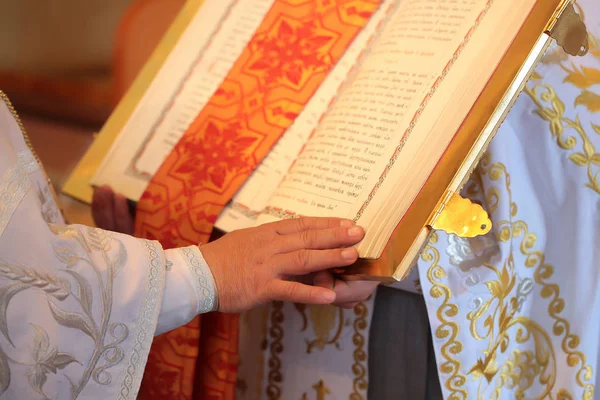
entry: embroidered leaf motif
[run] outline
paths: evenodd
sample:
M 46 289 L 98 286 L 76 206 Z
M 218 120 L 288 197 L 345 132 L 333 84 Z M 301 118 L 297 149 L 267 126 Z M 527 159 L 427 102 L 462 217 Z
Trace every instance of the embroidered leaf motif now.
M 9 366 L 8 359 L 5 353 L 0 348 L 0 397 L 7 390 L 10 385 L 11 376 L 10 375 L 10 370 Z
M 584 166 L 588 164 L 588 159 L 585 154 L 579 153 L 575 153 L 569 156 L 569 157 L 571 161 L 573 161 L 576 165 L 580 166 Z
M 58 307 L 54 302 L 48 299 L 48 304 L 53 316 L 58 323 L 66 327 L 77 329 L 83 332 L 95 340 L 97 336 L 93 329 L 90 325 L 88 321 L 83 318 L 80 314 L 63 310 Z
M 14 348 L 15 346 L 11 339 L 9 335 L 7 321 L 7 311 L 10 301 L 15 295 L 31 286 L 23 283 L 16 282 L 11 284 L 6 285 L 0 288 L 0 330 L 5 337 Z
M 44 358 L 48 350 L 49 346 L 49 339 L 46 331 L 42 328 L 34 324 L 31 324 L 35 330 L 35 334 L 32 354 L 35 361 L 38 362 Z
M 63 369 L 70 364 L 74 362 L 79 363 L 74 357 L 69 354 L 65 353 L 58 353 L 54 356 L 53 361 L 53 365 L 58 369 Z
M 530 80 L 534 81 L 538 81 L 542 79 L 542 76 L 536 71 L 534 71 L 531 76 L 530 79 Z
M 78 241 L 81 246 L 87 251 L 91 251 L 84 237 L 80 231 L 71 227 L 60 226 L 60 225 L 49 224 L 49 228 L 54 234 L 64 238 L 73 238 Z
M 66 272 L 73 276 L 78 286 L 78 297 L 84 310 L 89 314 L 91 314 L 92 307 L 93 301 L 93 294 L 92 289 L 90 285 L 86 279 L 79 273 L 73 270 L 66 270 Z
M 53 249 L 56 256 L 61 262 L 67 265 L 67 267 L 71 267 L 76 264 L 79 258 L 74 251 L 74 250 L 69 247 L 65 246 L 66 247 L 53 246 Z
M 586 137 L 584 137 L 584 151 L 588 160 L 592 158 L 594 156 L 595 152 L 595 148 L 590 140 Z
M 126 249 L 123 243 L 119 241 L 118 243 L 119 243 L 118 253 L 114 261 L 113 262 L 113 278 L 116 277 L 126 264 L 128 259 L 128 254 Z
M 586 90 L 584 90 L 575 100 L 575 105 L 582 105 L 586 107 L 589 111 L 593 113 L 600 112 L 600 95 Z
M 552 106 L 558 117 L 563 116 L 566 110 L 565 104 L 564 103 L 555 93 L 552 99 Z M 541 96 L 544 97 L 544 95 Z
M 485 283 L 492 296 L 496 297 L 500 297 L 501 293 L 501 287 L 499 282 L 497 281 L 490 281 Z
M 101 251 L 106 251 L 110 250 L 110 237 L 107 232 L 103 230 L 98 228 L 94 228 L 90 227 L 87 231 L 90 242 L 91 247 Z
M 55 356 L 56 356 L 58 352 L 56 348 L 52 348 L 43 358 L 39 360 L 38 364 L 42 369 L 45 373 L 51 372 L 50 373 L 56 374 L 57 370 L 57 369 L 53 363 L 53 360 Z
M 34 390 L 46 398 L 47 398 L 46 394 L 43 391 L 43 387 L 47 380 L 47 376 L 46 373 L 40 365 L 36 365 L 28 371 L 28 379 L 29 383 Z
M 595 154 L 591 159 L 591 162 L 595 164 L 600 166 L 600 153 L 597 153 L 599 154 Z
M 575 66 L 573 71 L 563 68 L 570 74 L 565 78 L 565 82 L 570 83 L 581 89 L 586 89 L 600 82 L 600 70 L 598 69 L 586 67 L 582 66 L 580 71 Z

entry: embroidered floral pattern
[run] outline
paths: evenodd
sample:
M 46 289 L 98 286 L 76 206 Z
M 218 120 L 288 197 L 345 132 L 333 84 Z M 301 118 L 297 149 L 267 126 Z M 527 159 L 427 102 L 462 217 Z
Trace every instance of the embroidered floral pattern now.
M 50 374 L 56 374 L 73 362 L 85 367 L 79 377 L 68 376 L 71 383 L 71 399 L 77 398 L 91 379 L 98 385 L 107 385 L 113 379 L 108 370 L 123 360 L 124 353 L 120 345 L 129 336 L 129 329 L 125 324 L 111 321 L 113 294 L 112 290 L 114 281 L 127 259 L 127 253 L 123 244 L 104 231 L 92 228 L 83 231 L 71 228 L 50 225 L 52 232 L 63 239 L 53 246 L 54 255 L 66 268 L 61 275 L 47 274 L 31 268 L 0 261 L 0 279 L 4 283 L 0 288 L 0 334 L 15 347 L 10 333 L 8 311 L 12 300 L 17 294 L 27 291 L 37 291 L 46 297 L 49 311 L 56 323 L 62 327 L 78 330 L 93 342 L 93 351 L 88 360 L 79 360 L 50 343 L 48 334 L 42 327 L 32 324 L 35 334 L 32 346 L 31 361 L 19 361 L 11 359 L 4 350 L 0 348 L 0 395 L 9 388 L 11 380 L 11 364 L 29 365 L 28 380 L 33 390 L 47 398 L 44 388 Z M 92 284 L 100 289 L 100 298 L 95 298 L 90 276 L 96 276 L 98 281 Z M 101 304 L 101 313 L 99 317 L 92 312 L 92 305 L 98 300 Z M 76 308 L 67 308 L 67 298 L 76 304 Z M 98 259 L 104 259 L 105 265 L 99 265 Z M 91 257 L 95 252 L 101 257 Z

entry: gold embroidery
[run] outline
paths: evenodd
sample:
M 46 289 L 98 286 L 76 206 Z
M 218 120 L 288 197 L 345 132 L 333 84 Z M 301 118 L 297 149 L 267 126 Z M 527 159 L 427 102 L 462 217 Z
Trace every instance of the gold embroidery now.
M 589 182 L 585 185 L 600 194 L 600 155 L 596 150 L 578 116 L 575 120 L 564 117 L 565 107 L 552 86 L 545 84 L 539 84 L 532 87 L 525 87 L 524 91 L 528 94 L 537 107 L 536 114 L 549 123 L 552 136 L 556 139 L 559 146 L 564 150 L 573 150 L 578 143 L 578 139 L 574 136 L 565 137 L 565 129 L 573 129 L 582 140 L 582 151 L 575 151 L 569 157 L 574 164 L 580 167 L 586 167 Z M 592 129 L 600 135 L 600 126 L 591 124 Z M 545 107 L 544 103 L 550 103 L 549 107 Z M 600 83 L 600 73 L 598 76 L 598 83 Z M 600 111 L 600 102 L 598 105 Z
M 564 81 L 573 85 L 582 90 L 581 94 L 575 99 L 574 106 L 583 105 L 590 111 L 594 113 L 600 111 L 600 95 L 599 95 L 586 89 L 588 89 L 597 84 L 600 84 L 600 71 L 599 69 L 582 66 L 579 67 L 573 64 L 572 69 L 568 68 L 563 63 L 561 66 L 564 71 L 568 73 L 568 74 Z
M 430 296 L 435 299 L 442 298 L 442 303 L 438 308 L 436 314 L 438 319 L 442 324 L 435 329 L 435 336 L 439 339 L 447 339 L 440 348 L 440 352 L 444 360 L 439 366 L 439 371 L 443 374 L 450 375 L 445 382 L 445 386 L 449 393 L 449 400 L 467 399 L 468 395 L 467 391 L 464 387 L 466 380 L 466 376 L 461 373 L 461 362 L 454 357 L 461 353 L 463 348 L 463 344 L 457 340 L 459 329 L 458 324 L 452 320 L 458 313 L 458 307 L 454 304 L 450 302 L 452 295 L 450 288 L 442 282 L 446 275 L 444 268 L 438 264 L 440 259 L 439 251 L 434 246 L 438 240 L 438 235 L 434 233 L 421 255 L 422 260 L 431 264 L 427 272 L 427 277 L 432 286 L 430 290 Z
M 322 380 L 321 379 L 318 383 L 313 386 L 313 389 L 315 389 L 317 393 L 317 400 L 325 400 L 326 396 L 326 395 L 331 393 L 329 389 L 327 388 Z
M 267 347 L 267 340 L 268 318 L 269 310 L 268 306 L 262 306 L 261 309 L 260 323 L 259 327 L 261 327 L 260 331 L 261 343 L 261 349 L 259 357 L 257 361 L 257 365 L 259 366 L 256 376 L 255 385 L 256 383 L 256 398 L 261 398 L 263 383 L 265 369 L 264 368 L 265 355 Z
M 343 330 L 344 314 L 343 309 L 329 305 L 324 306 L 314 305 L 309 305 L 308 308 L 311 324 L 316 337 L 312 340 L 306 340 L 307 346 L 307 354 L 310 354 L 314 348 L 322 351 L 327 345 L 337 344 L 337 342 Z M 336 328 L 335 334 L 331 336 L 331 331 Z
M 271 326 L 269 330 L 269 335 L 271 339 L 270 350 L 270 356 L 268 362 L 268 381 L 266 390 L 267 396 L 269 400 L 278 400 L 281 396 L 281 390 L 280 385 L 283 379 L 281 371 L 281 360 L 279 356 L 283 351 L 283 325 L 284 315 L 283 311 L 284 303 L 279 301 L 272 302 Z
M 588 179 L 586 186 L 600 194 L 600 155 L 590 139 L 590 135 L 582 124 L 578 116 L 573 119 L 566 118 L 564 114 L 566 109 L 562 100 L 558 97 L 554 88 L 547 84 L 535 83 L 530 86 L 526 86 L 524 90 L 529 96 L 538 108 L 536 112 L 540 117 L 549 123 L 552 135 L 563 150 L 573 150 L 569 157 L 574 164 L 587 169 Z M 572 63 L 569 67 L 566 62 L 569 58 L 559 47 L 547 53 L 543 62 L 547 64 L 558 64 L 566 73 L 564 82 L 572 85 L 581 90 L 574 102 L 574 107 L 583 106 L 591 113 L 600 113 L 600 94 L 593 91 L 592 87 L 600 84 L 600 69 Z M 589 33 L 590 54 L 600 60 L 600 41 L 593 34 Z M 544 78 L 537 72 L 532 75 L 532 82 L 540 81 Z M 565 130 L 575 130 L 577 135 L 565 137 Z M 600 135 L 600 127 L 592 123 L 591 128 Z M 585 22 L 585 15 L 582 9 L 577 7 L 581 17 Z M 581 139 L 581 150 L 575 150 L 579 140 L 576 136 Z
M 365 303 L 361 303 L 354 307 L 354 313 L 356 317 L 354 324 L 353 344 L 355 345 L 354 358 L 354 363 L 352 366 L 352 371 L 355 377 L 353 383 L 353 391 L 350 396 L 350 400 L 364 400 L 364 397 L 362 393 L 366 392 L 368 383 L 367 376 L 367 370 L 365 364 L 367 358 L 367 354 L 365 350 L 365 337 L 362 332 L 366 329 L 368 325 L 367 321 L 368 309 Z
M 298 311 L 302 318 L 302 327 L 300 331 L 303 332 L 307 329 L 308 325 L 308 317 L 306 312 L 307 306 L 306 304 L 299 304 L 295 303 L 294 306 L 297 311 Z
M 316 392 L 316 400 L 326 400 L 326 396 L 331 393 L 329 389 L 327 388 L 322 380 L 321 380 L 314 385 L 312 387 Z M 301 400 L 309 400 L 307 393 L 303 393 Z
M 481 380 L 477 398 L 501 398 L 503 387 L 513 391 L 517 398 L 525 398 L 527 390 L 533 389 L 537 379 L 543 390 L 535 386 L 535 394 L 539 399 L 553 396 L 551 392 L 555 390 L 559 398 L 573 398 L 564 388 L 555 388 L 557 375 L 556 366 L 556 356 L 552 341 L 546 330 L 532 319 L 518 314 L 526 295 L 531 292 L 531 283 L 524 279 L 517 285 L 518 275 L 515 268 L 512 247 L 501 269 L 488 265 L 484 266 L 493 271 L 499 279 L 485 282 L 492 297 L 467 316 L 471 323 L 470 330 L 474 339 L 481 340 L 489 339 L 488 348 L 469 372 L 477 379 Z M 561 347 L 567 358 L 567 364 L 571 367 L 580 367 L 575 375 L 576 383 L 584 389 L 582 398 L 587 400 L 593 397 L 594 385 L 589 382 L 593 379 L 592 367 L 586 364 L 586 356 L 578 349 L 580 341 L 579 336 L 572 333 L 569 322 L 559 314 L 565 309 L 565 301 L 560 296 L 559 285 L 547 282 L 553 276 L 554 268 L 545 263 L 545 254 L 538 250 L 533 250 L 537 239 L 535 234 L 529 232 L 525 221 L 513 221 L 518 211 L 517 205 L 513 203 L 510 185 L 510 177 L 504 165 L 497 163 L 489 166 L 489 156 L 482 161 L 481 173 L 488 174 L 491 180 L 498 181 L 504 177 L 510 211 L 509 219 L 496 224 L 498 230 L 497 234 L 500 241 L 511 242 L 518 238 L 522 238 L 518 248 L 525 257 L 525 267 L 534 269 L 535 283 L 541 287 L 541 298 L 549 300 L 548 315 L 555 320 L 552 333 L 556 336 L 562 337 Z M 505 354 L 512 340 L 519 345 L 532 341 L 535 351 L 525 351 L 513 350 L 499 366 L 499 357 Z M 491 190 L 487 194 L 488 200 L 499 199 L 499 191 Z M 486 385 L 490 384 L 496 378 L 493 393 L 486 393 Z M 477 324 L 483 321 L 482 328 Z

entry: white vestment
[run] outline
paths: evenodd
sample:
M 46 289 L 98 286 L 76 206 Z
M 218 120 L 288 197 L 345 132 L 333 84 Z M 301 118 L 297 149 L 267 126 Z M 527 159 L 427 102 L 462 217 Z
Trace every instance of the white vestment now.
M 0 399 L 136 399 L 153 337 L 187 323 L 197 314 L 214 310 L 217 302 L 216 289 L 212 274 L 196 246 L 164 251 L 160 244 L 90 227 L 64 224 L 43 171 L 25 141 L 14 115 L 4 102 L 0 101 Z
M 593 399 L 600 366 L 600 65 L 600 3 L 596 0 L 580 0 L 577 5 L 583 10 L 591 41 L 589 54 L 583 57 L 569 57 L 555 44 L 548 52 L 497 135 L 465 190 L 465 195 L 481 202 L 490 213 L 494 224 L 493 231 L 487 237 L 465 240 L 439 231 L 424 251 L 412 278 L 401 285 L 403 289 L 422 291 L 431 327 L 440 385 L 445 399 Z M 248 312 L 241 319 L 238 399 L 353 399 L 367 399 L 369 344 L 374 298 L 350 310 L 276 303 L 264 309 Z M 391 348 L 408 340 L 390 330 L 387 345 Z M 386 368 L 399 370 L 413 368 L 404 359 L 398 359 Z

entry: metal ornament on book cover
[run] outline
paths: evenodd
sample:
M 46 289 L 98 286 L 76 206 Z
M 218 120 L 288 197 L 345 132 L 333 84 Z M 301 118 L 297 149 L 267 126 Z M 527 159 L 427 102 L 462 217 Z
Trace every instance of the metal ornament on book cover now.
M 439 230 L 465 238 L 471 238 L 487 234 L 492 229 L 492 223 L 488 214 L 480 205 L 476 204 L 454 192 L 447 192 L 437 209 L 433 214 L 428 224 L 432 229 Z M 564 2 L 556 16 L 549 24 L 545 33 L 559 44 L 565 52 L 574 56 L 584 56 L 589 50 L 588 34 L 585 24 L 575 10 L 571 0 Z

